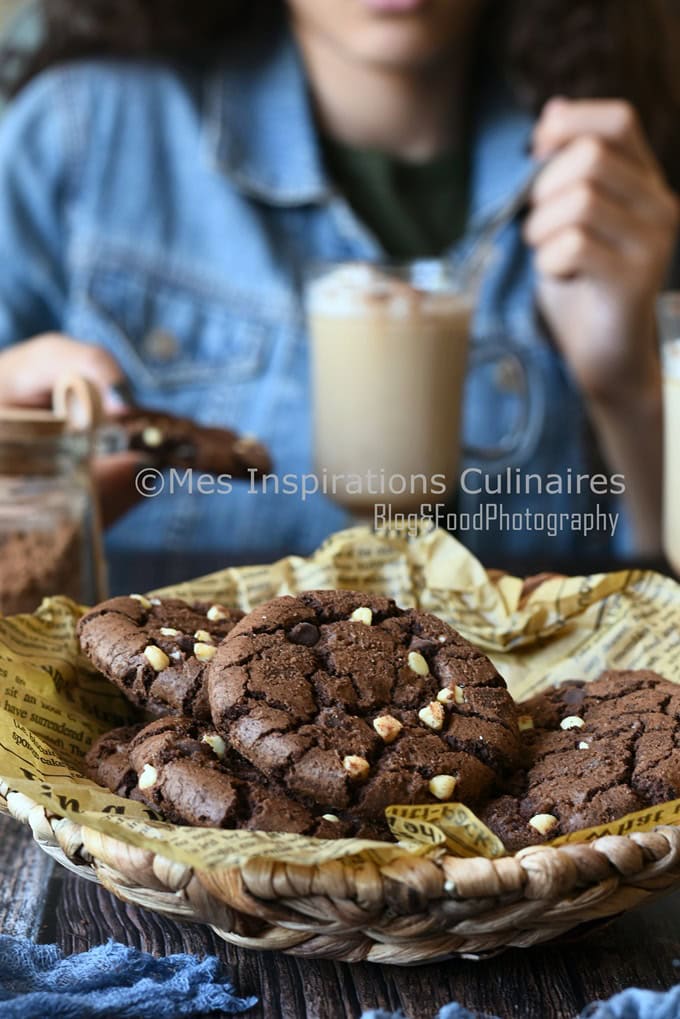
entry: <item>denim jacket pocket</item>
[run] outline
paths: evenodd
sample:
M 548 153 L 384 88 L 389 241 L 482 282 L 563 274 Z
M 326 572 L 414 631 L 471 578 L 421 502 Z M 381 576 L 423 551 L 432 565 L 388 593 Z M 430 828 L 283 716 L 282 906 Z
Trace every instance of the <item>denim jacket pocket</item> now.
M 157 273 L 146 272 L 138 268 L 109 266 L 101 263 L 80 274 L 80 282 L 73 300 L 69 330 L 80 339 L 100 344 L 111 352 L 135 387 L 151 392 L 214 384 L 216 380 L 231 383 L 246 383 L 264 373 L 271 336 L 266 323 L 230 300 L 226 292 L 219 295 Z

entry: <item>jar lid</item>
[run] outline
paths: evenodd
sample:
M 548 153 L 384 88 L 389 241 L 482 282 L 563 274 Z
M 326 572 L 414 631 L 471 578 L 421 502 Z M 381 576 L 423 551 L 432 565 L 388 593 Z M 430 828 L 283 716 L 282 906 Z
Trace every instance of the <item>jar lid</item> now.
M 31 409 L 20 409 L 0 407 L 0 440 L 29 440 L 35 438 L 44 438 L 58 436 L 66 432 L 66 421 L 61 419 L 51 412 Z
M 101 423 L 103 416 L 102 402 L 98 389 L 90 381 L 78 376 L 70 375 L 59 380 L 53 389 L 53 409 L 0 407 L 0 441 L 18 441 L 56 437 L 68 433 L 90 433 Z

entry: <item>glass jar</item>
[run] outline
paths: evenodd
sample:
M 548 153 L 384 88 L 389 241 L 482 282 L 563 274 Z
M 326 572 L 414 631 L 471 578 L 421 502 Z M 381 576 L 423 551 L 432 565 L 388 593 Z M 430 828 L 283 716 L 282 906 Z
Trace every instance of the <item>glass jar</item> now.
M 2 409 L 0 413 L 0 616 L 35 611 L 44 596 L 65 595 L 80 603 L 92 604 L 106 596 L 98 510 L 90 470 L 92 440 L 89 432 L 68 432 L 66 420 L 47 412 L 27 412 Z

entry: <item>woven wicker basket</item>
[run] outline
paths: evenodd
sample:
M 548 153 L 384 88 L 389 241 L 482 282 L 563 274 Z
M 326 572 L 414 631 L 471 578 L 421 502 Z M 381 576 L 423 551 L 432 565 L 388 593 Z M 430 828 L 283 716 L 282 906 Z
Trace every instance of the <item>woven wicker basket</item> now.
M 444 855 L 435 860 L 413 857 L 381 866 L 369 863 L 358 869 L 339 861 L 308 867 L 256 859 L 244 866 L 201 873 L 49 813 L 22 793 L 10 792 L 0 796 L 0 808 L 31 828 L 38 844 L 61 864 L 81 876 L 95 881 L 122 899 L 177 919 L 209 924 L 221 938 L 236 945 L 259 950 L 276 950 L 300 956 L 404 965 L 431 962 L 455 956 L 480 957 L 511 947 L 526 947 L 560 937 L 586 923 L 605 921 L 680 885 L 680 827 L 664 826 L 647 833 L 603 837 L 589 843 L 527 848 L 514 856 L 493 860 Z

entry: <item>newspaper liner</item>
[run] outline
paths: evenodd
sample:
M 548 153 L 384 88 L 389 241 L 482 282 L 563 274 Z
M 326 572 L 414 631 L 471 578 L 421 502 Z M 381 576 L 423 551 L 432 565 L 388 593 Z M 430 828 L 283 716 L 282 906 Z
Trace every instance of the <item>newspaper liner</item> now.
M 634 570 L 576 578 L 549 577 L 527 595 L 522 579 L 490 573 L 451 535 L 424 527 L 418 535 L 395 532 L 376 534 L 363 527 L 332 535 L 311 558 L 289 557 L 269 566 L 235 568 L 152 593 L 218 602 L 246 610 L 271 597 L 303 590 L 342 587 L 392 596 L 402 606 L 415 606 L 443 617 L 489 654 L 519 701 L 556 682 L 575 677 L 595 678 L 603 668 L 650 668 L 680 683 L 680 584 L 653 572 Z M 166 824 L 139 803 L 117 797 L 82 776 L 82 758 L 94 739 L 107 730 L 136 718 L 123 696 L 89 667 L 79 651 L 74 628 L 82 609 L 64 597 L 47 598 L 34 615 L 0 619 L 0 795 L 23 793 L 55 814 L 200 870 L 239 865 L 257 856 L 308 866 L 339 859 L 360 868 L 366 860 L 384 864 L 404 855 L 449 852 L 457 856 L 503 856 L 503 844 L 462 803 L 391 807 L 386 813 L 397 844 L 351 839 L 322 841 L 293 835 L 193 828 Z M 564 836 L 549 844 L 590 840 L 600 836 L 650 830 L 658 824 L 676 824 L 680 811 L 680 800 L 628 815 L 617 822 Z

